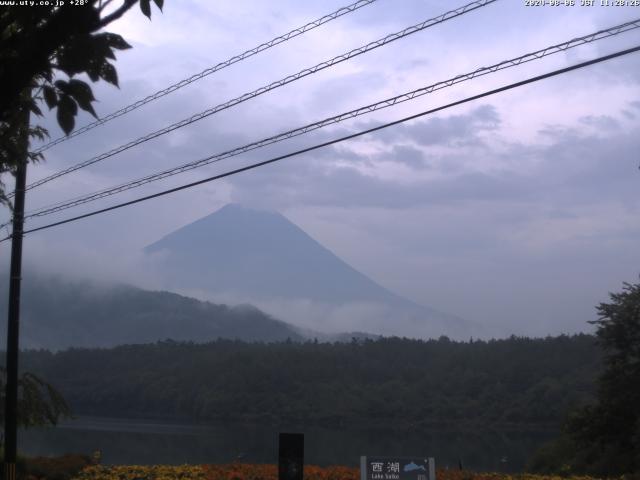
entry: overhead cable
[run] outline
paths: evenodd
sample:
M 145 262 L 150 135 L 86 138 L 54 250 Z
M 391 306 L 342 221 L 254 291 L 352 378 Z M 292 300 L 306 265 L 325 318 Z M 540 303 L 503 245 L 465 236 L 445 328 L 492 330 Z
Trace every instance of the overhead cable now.
M 51 141 L 36 150 L 36 153 L 40 153 L 56 145 L 86 132 L 137 109 L 146 104 L 165 96 L 214 73 L 284 42 L 301 35 L 322 25 L 377 1 L 378 0 L 360 0 L 348 5 L 295 29 L 230 58 L 165 88 L 120 109 L 78 129 L 66 136 L 62 136 Z
M 288 158 L 296 156 L 328 146 L 352 139 L 412 120 L 459 105 L 522 86 L 612 59 L 640 51 L 640 45 L 627 49 L 533 77 L 498 88 L 432 109 L 355 133 L 286 154 L 210 177 L 119 204 L 80 215 L 24 231 L 27 234 L 73 222 L 142 202 L 194 187 L 273 163 Z M 12 237 L 8 236 L 0 241 L 6 241 Z
M 613 36 L 635 29 L 640 28 L 640 18 L 606 29 L 602 30 L 558 44 L 466 73 L 399 95 L 331 117 L 220 153 L 130 181 L 119 185 L 37 209 L 27 213 L 25 218 L 41 217 L 139 187 L 145 184 L 198 168 L 266 146 L 353 118 L 402 103 L 462 82 L 502 70 L 513 67 L 582 45 Z
M 326 61 L 305 69 L 235 98 L 231 100 L 213 107 L 156 131 L 134 140 L 94 157 L 59 171 L 49 176 L 27 185 L 26 190 L 35 188 L 67 174 L 104 160 L 131 148 L 201 120 L 222 111 L 293 82 L 390 43 L 469 12 L 488 5 L 498 0 L 477 0 L 468 4 L 412 26 L 406 28 L 399 32 L 394 33 Z

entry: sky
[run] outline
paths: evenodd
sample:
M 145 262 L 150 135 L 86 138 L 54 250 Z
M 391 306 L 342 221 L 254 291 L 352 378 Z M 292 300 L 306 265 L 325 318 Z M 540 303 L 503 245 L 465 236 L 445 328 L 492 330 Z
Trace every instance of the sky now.
M 155 277 L 141 259 L 141 248 L 231 202 L 279 211 L 336 254 L 383 286 L 414 301 L 489 327 L 500 335 L 552 335 L 594 330 L 587 322 L 597 318 L 595 306 L 609 299 L 608 293 L 621 290 L 623 282 L 637 282 L 640 271 L 640 197 L 640 52 L 451 108 L 374 133 L 138 205 L 26 236 L 24 249 L 25 263 L 46 270 L 123 281 L 154 288 Z M 250 100 L 27 193 L 27 211 L 110 186 L 235 147 L 640 17 L 640 7 L 592 5 L 527 6 L 525 0 L 502 0 L 434 26 Z M 154 7 L 151 22 L 136 9 L 107 29 L 122 35 L 134 48 L 118 53 L 119 89 L 101 82 L 93 85 L 97 113 L 102 116 L 347 4 L 339 1 L 166 0 L 163 14 Z M 381 0 L 207 77 L 101 127 L 47 150 L 45 161 L 29 169 L 30 182 L 265 85 L 465 4 L 465 1 Z M 638 29 L 449 87 L 407 102 L 81 207 L 27 223 L 30 228 L 176 186 L 412 115 L 511 83 L 640 44 Z M 62 134 L 52 115 L 36 120 L 56 138 Z M 92 118 L 81 112 L 77 125 L 87 124 Z M 0 258 L 7 260 L 8 248 L 0 248 Z

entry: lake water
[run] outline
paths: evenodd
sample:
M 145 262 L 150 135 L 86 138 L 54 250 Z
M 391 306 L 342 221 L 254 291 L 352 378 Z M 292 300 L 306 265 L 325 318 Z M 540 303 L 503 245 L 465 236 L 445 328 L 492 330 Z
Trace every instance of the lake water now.
M 358 466 L 360 455 L 380 456 L 395 455 L 435 456 L 437 467 L 457 468 L 460 459 L 464 467 L 480 471 L 521 471 L 532 452 L 543 443 L 554 436 L 554 432 L 520 432 L 510 431 L 456 432 L 449 430 L 401 431 L 365 429 L 313 428 L 286 428 L 258 425 L 203 425 L 140 420 L 87 417 L 80 417 L 53 428 L 21 430 L 18 437 L 20 451 L 30 455 L 60 455 L 68 452 L 89 454 L 100 448 L 104 464 L 179 464 L 226 463 L 238 460 L 248 463 L 277 463 L 279 431 L 305 433 L 305 464 Z

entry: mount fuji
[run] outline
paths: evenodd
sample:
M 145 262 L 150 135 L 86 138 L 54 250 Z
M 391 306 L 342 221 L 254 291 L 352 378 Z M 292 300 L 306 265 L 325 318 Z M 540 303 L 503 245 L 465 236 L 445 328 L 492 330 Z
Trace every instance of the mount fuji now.
M 219 210 L 171 233 L 145 248 L 145 253 L 156 261 L 163 285 L 168 289 L 216 301 L 250 302 L 265 311 L 299 327 L 327 333 L 351 330 L 364 331 L 375 334 L 430 338 L 446 335 L 453 338 L 467 339 L 479 335 L 479 328 L 474 324 L 424 305 L 420 305 L 390 291 L 349 265 L 306 233 L 280 213 L 251 209 L 235 204 L 228 204 Z

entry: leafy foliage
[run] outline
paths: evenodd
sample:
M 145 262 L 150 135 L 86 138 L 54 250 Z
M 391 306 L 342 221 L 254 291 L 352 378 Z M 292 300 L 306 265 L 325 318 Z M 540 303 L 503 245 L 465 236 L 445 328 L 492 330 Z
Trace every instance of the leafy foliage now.
M 98 118 L 92 104 L 95 100 L 90 86 L 84 81 L 73 77 L 85 73 L 93 83 L 101 79 L 118 87 L 117 71 L 111 61 L 115 59 L 115 51 L 132 48 L 120 35 L 99 31 L 121 16 L 136 4 L 139 0 L 122 0 L 120 5 L 107 14 L 105 10 L 114 0 L 87 0 L 84 5 L 35 6 L 0 9 L 0 82 L 2 86 L 0 98 L 0 174 L 14 170 L 18 160 L 26 156 L 29 161 L 41 160 L 43 156 L 25 151 L 24 135 L 42 140 L 49 134 L 43 127 L 29 127 L 25 133 L 25 112 L 30 112 L 37 116 L 43 116 L 39 104 L 42 100 L 50 110 L 57 109 L 56 116 L 59 125 L 67 136 L 74 128 L 79 108 Z M 142 13 L 151 18 L 150 0 L 140 0 Z M 0 203 L 9 203 L 0 182 Z M 162 0 L 153 0 L 160 10 L 163 5 Z
M 620 474 L 640 471 L 640 284 L 631 285 L 625 282 L 622 293 L 611 293 L 611 303 L 601 303 L 597 309 L 601 319 L 594 322 L 597 326 L 597 336 L 604 351 L 604 371 L 598 381 L 597 403 L 578 412 L 570 421 L 568 428 L 579 446 L 590 453 L 584 466 L 589 471 L 601 474 Z
M 565 435 L 537 455 L 536 464 L 540 466 L 538 470 L 563 471 L 568 473 L 581 472 L 600 475 L 617 475 L 640 472 L 640 284 L 624 284 L 622 292 L 610 294 L 611 302 L 600 304 L 597 308 L 600 318 L 596 321 L 598 342 L 604 353 L 603 363 L 604 368 L 598 379 L 597 402 L 574 411 L 565 422 Z
M 23 373 L 18 382 L 19 393 L 18 400 L 18 425 L 25 427 L 56 425 L 60 418 L 70 417 L 70 409 L 63 397 L 53 386 L 45 382 L 32 373 Z M 4 423 L 4 411 L 6 376 L 6 371 L 5 367 L 0 367 L 0 420 Z

